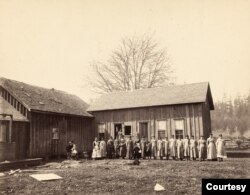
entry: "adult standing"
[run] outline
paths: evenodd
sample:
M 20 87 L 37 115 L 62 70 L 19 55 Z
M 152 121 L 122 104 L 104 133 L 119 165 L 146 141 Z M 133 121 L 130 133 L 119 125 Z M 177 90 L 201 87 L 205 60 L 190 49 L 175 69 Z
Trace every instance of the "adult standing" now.
M 180 136 L 179 139 L 178 139 L 176 144 L 177 146 L 177 157 L 179 160 L 183 160 L 184 148 L 183 141 Z
M 210 134 L 210 136 L 207 140 L 207 160 L 213 161 L 217 160 L 216 152 L 215 139 L 213 138 L 213 134 Z
M 127 154 L 127 158 L 130 159 L 134 158 L 133 157 L 133 140 L 132 142 L 131 137 L 130 135 L 126 143 Z
M 141 152 L 141 158 L 145 159 L 146 157 L 146 142 L 145 137 L 142 137 L 141 142 L 140 140 Z
M 219 137 L 216 142 L 217 153 L 217 157 L 219 162 L 224 160 L 222 159 L 225 158 L 226 158 L 225 146 L 225 142 L 223 138 L 222 140 L 222 134 L 220 134 Z
M 169 158 L 169 141 L 167 136 L 164 141 L 164 155 L 166 158 L 167 161 Z
M 101 157 L 100 153 L 99 142 L 97 138 L 97 136 L 93 142 L 93 148 L 92 157 L 94 160 Z
M 114 146 L 115 154 L 115 158 L 119 158 L 120 150 L 120 144 L 118 139 L 116 136 L 116 139 L 114 141 Z
M 190 141 L 188 136 L 187 135 L 183 141 L 184 147 L 184 157 L 186 160 L 190 160 Z
M 120 158 L 121 156 L 123 160 L 126 156 L 126 142 L 123 136 L 120 141 Z
M 100 145 L 100 150 L 101 158 L 105 158 L 106 156 L 106 143 L 104 139 L 105 138 L 101 138 Z
M 197 142 L 194 138 L 194 136 L 191 136 L 190 143 L 190 157 L 192 160 L 196 160 L 197 156 L 198 156 L 197 151 Z
M 200 161 L 204 161 L 206 158 L 206 141 L 203 136 L 200 136 L 200 138 L 198 142 L 199 154 L 199 159 Z
M 107 156 L 110 160 L 113 156 L 114 150 L 114 142 L 112 136 L 108 139 L 107 144 Z
M 152 143 L 149 141 L 147 141 L 146 144 L 146 157 L 147 159 L 151 159 Z
M 163 148 L 164 150 L 163 146 L 163 142 L 161 138 L 162 137 L 160 137 L 157 142 L 158 155 L 161 160 L 163 159 L 163 157 L 164 153 L 162 152 L 164 152 Z
M 157 153 L 157 140 L 156 142 L 154 135 L 151 140 L 151 157 L 152 155 L 154 159 L 156 159 Z
M 169 141 L 170 155 L 174 161 L 176 158 L 176 140 L 174 135 L 172 135 L 172 137 Z

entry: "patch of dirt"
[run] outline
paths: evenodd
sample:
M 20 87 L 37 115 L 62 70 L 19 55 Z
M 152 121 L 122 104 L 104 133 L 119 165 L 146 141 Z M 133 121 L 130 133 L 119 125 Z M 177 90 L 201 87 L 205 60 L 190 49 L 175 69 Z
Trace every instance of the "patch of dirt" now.
M 7 171 L 0 179 L 0 194 L 154 194 L 154 185 L 158 183 L 165 187 L 166 191 L 156 193 L 158 194 L 166 194 L 171 192 L 171 195 L 180 194 L 201 194 L 201 178 L 250 178 L 250 159 L 232 159 L 228 158 L 223 162 L 205 162 L 181 161 L 141 160 L 140 166 L 133 166 L 131 160 L 89 160 L 73 161 L 51 162 L 44 165 L 23 170 L 19 173 L 9 176 Z M 35 173 L 54 173 L 64 178 L 61 180 L 39 182 L 29 176 L 31 174 Z

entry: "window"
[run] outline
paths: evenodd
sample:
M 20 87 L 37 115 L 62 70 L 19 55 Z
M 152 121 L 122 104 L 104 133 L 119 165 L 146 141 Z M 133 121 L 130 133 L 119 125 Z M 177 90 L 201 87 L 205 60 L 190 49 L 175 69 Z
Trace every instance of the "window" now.
M 105 139 L 105 134 L 103 133 L 98 133 L 99 140 Z
M 161 139 L 165 138 L 166 134 L 166 121 L 158 121 L 158 138 L 163 138 Z
M 126 125 L 125 128 L 125 135 L 131 135 L 131 126 Z
M 2 123 L 2 125 L 0 122 L 0 142 L 7 142 L 7 125 Z
M 180 120 L 175 120 L 175 133 L 176 139 L 180 139 L 179 138 L 183 139 L 184 135 L 184 120 L 182 119 Z
M 52 139 L 54 140 L 58 140 L 59 138 L 59 129 L 57 128 L 53 128 L 52 131 Z
M 158 133 L 158 140 L 160 138 L 164 139 L 165 137 L 165 130 L 159 130 Z
M 105 124 L 103 123 L 99 124 L 98 125 L 98 133 L 105 133 Z
M 161 131 L 162 130 L 163 131 L 164 130 L 165 132 L 166 128 L 166 121 L 158 121 L 158 130 Z

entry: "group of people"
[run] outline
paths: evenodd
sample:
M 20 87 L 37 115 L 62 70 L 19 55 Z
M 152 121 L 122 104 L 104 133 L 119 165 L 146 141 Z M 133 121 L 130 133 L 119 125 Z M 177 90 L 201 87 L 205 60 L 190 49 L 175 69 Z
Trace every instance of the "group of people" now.
M 157 141 L 154 136 L 150 141 L 143 137 L 140 139 L 133 140 L 130 135 L 126 141 L 123 135 L 115 139 L 111 137 L 107 140 L 107 144 L 103 138 L 99 141 L 96 137 L 93 143 L 92 159 L 105 158 L 109 158 L 136 159 L 140 158 L 145 159 L 156 159 L 158 158 L 162 160 L 164 159 L 183 160 L 194 160 L 199 159 L 200 161 L 209 160 L 213 161 L 216 160 L 221 161 L 226 158 L 225 147 L 225 142 L 221 134 L 216 141 L 211 133 L 209 137 L 206 141 L 202 135 L 198 141 L 194 139 L 194 136 L 187 136 L 182 140 L 180 136 L 177 140 L 174 135 L 170 138 L 169 140 L 167 136 L 164 140 L 160 137 Z
M 76 159 L 77 161 L 78 157 L 78 153 L 76 149 L 76 145 L 73 140 L 71 141 L 69 141 L 66 147 L 67 157 L 67 159 Z

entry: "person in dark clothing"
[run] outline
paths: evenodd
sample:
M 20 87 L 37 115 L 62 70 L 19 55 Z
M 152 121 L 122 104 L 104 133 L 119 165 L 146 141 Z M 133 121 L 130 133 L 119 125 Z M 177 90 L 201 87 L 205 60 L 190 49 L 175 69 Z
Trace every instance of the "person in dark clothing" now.
M 134 159 L 139 159 L 140 155 L 140 151 L 139 153 L 140 149 L 139 144 L 138 142 L 134 147 L 133 151 L 133 155 Z
M 71 154 L 73 146 L 72 142 L 70 141 L 69 141 L 66 147 L 67 159 L 71 159 Z

